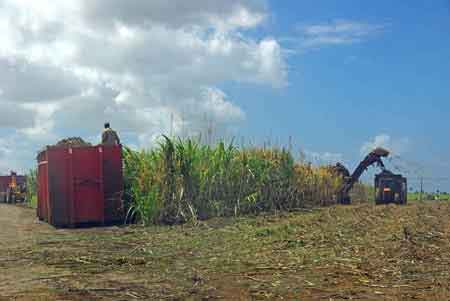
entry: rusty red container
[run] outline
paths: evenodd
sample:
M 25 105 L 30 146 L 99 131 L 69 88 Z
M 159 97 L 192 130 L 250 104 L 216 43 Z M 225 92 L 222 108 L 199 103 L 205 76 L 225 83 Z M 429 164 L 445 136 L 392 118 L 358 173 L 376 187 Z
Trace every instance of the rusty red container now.
M 10 176 L 0 176 L 0 202 L 6 202 L 7 189 L 9 185 L 11 178 Z
M 0 176 L 0 192 L 2 192 L 6 193 L 6 191 L 11 180 L 11 177 L 9 176 Z
M 122 195 L 123 189 L 121 146 L 101 146 L 77 147 L 65 147 L 53 146 L 49 147 L 38 155 L 38 199 L 37 214 L 40 219 L 58 227 L 72 227 L 85 224 L 106 224 L 120 222 L 123 217 Z

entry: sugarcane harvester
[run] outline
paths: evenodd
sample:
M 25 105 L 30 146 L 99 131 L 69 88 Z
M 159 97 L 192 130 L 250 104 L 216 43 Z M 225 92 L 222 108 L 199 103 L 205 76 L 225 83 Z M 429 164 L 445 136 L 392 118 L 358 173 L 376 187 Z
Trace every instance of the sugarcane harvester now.
M 367 169 L 369 167 L 375 164 L 384 172 L 386 169 L 382 159 L 389 156 L 390 152 L 383 148 L 376 148 L 365 157 L 359 164 L 353 173 L 351 175 L 346 167 L 339 163 L 337 163 L 334 167 L 335 172 L 342 177 L 343 183 L 337 194 L 337 202 L 341 204 L 351 204 L 351 199 L 349 194 L 354 185 L 354 184 L 358 182 L 361 176 Z

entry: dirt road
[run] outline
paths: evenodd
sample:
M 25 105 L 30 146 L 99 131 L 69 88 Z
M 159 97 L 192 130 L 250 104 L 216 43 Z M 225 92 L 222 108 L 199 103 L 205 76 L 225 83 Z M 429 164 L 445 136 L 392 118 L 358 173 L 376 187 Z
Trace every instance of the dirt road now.
M 70 257 L 57 257 L 62 254 L 78 254 L 77 246 L 77 240 L 92 241 L 91 247 L 96 251 L 95 236 L 103 234 L 113 236 L 112 231 L 119 235 L 124 231 L 117 227 L 107 228 L 81 229 L 74 230 L 64 229 L 56 229 L 36 219 L 35 210 L 26 207 L 0 204 L 0 300 L 106 300 L 112 297 L 116 296 L 118 300 L 128 300 L 120 297 L 128 294 L 114 293 L 117 288 L 78 287 L 80 279 L 85 283 L 96 284 L 96 279 L 90 279 L 84 271 L 82 259 L 78 262 L 79 272 L 71 264 L 52 264 L 52 259 L 57 261 L 64 260 Z M 104 298 L 96 296 L 96 292 L 105 293 Z M 79 246 L 83 250 L 86 246 Z
M 332 207 L 308 212 L 234 219 L 217 219 L 197 224 L 171 227 L 117 227 L 82 229 L 56 229 L 36 220 L 34 210 L 0 204 L 0 300 L 205 300 L 209 299 L 232 300 L 274 300 L 450 300 L 450 203 L 439 202 L 401 206 L 377 206 L 369 205 Z
M 26 252 L 31 249 L 36 240 L 41 236 L 51 232 L 51 228 L 44 224 L 38 224 L 34 218 L 34 210 L 4 204 L 0 204 L 0 267 L 2 272 L 0 274 L 0 300 L 7 300 L 11 298 L 16 298 L 20 300 L 22 296 L 31 297 L 33 294 L 38 299 L 42 296 L 41 292 L 46 290 L 46 284 L 40 281 L 40 277 L 48 272 L 47 267 L 38 265 L 31 266 L 26 258 Z M 46 291 L 45 296 L 50 296 Z

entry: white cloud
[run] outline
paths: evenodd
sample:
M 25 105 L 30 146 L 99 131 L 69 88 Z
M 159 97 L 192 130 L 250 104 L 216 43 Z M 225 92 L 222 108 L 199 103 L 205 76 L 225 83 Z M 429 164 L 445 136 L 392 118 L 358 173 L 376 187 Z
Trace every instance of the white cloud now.
M 300 39 L 300 44 L 302 48 L 310 49 L 311 48 L 318 48 L 323 46 L 327 46 L 351 44 L 361 42 L 373 36 L 382 32 L 386 29 L 387 24 L 373 24 L 361 21 L 347 20 L 335 20 L 327 23 L 300 25 L 297 28 L 301 36 Z
M 263 1 L 255 0 L 248 1 L 236 0 L 219 1 L 217 0 L 197 0 L 193 1 L 177 0 L 166 1 L 162 0 L 143 1 L 139 0 L 124 1 L 120 0 L 83 0 L 82 3 L 83 16 L 90 22 L 106 26 L 110 26 L 117 21 L 140 26 L 152 23 L 158 23 L 170 27 L 176 28 L 188 26 L 213 27 L 229 30 L 239 28 L 246 28 L 253 27 L 259 24 L 266 16 L 265 5 Z
M 22 129 L 34 126 L 33 120 L 34 116 L 34 112 L 16 103 L 0 99 L 0 107 L 2 108 L 0 112 L 0 127 L 9 130 Z
M 20 103 L 47 101 L 57 100 L 68 96 L 75 95 L 81 92 L 82 84 L 78 78 L 72 74 L 59 68 L 40 63 L 34 63 L 20 57 L 14 57 L 10 56 L 5 58 L 0 56 L 0 86 L 2 91 L 0 99 Z
M 2 40 L 0 47 L 0 103 L 5 109 L 0 114 L 0 129 L 14 129 L 5 137 L 12 149 L 23 139 L 31 151 L 46 143 L 65 135 L 82 135 L 92 138 L 106 119 L 132 144 L 147 145 L 162 133 L 187 134 L 197 133 L 213 124 L 217 133 L 227 133 L 245 118 L 245 114 L 218 86 L 230 81 L 279 87 L 286 84 L 287 68 L 281 46 L 275 38 L 267 37 L 257 40 L 248 35 L 248 30 L 262 25 L 269 13 L 264 0 L 236 0 L 224 1 L 202 0 L 189 1 L 179 0 L 168 1 L 164 0 L 67 0 L 61 1 L 39 0 L 0 0 L 0 33 Z M 4 166 L 4 159 L 12 162 L 10 157 L 0 157 Z
M 386 134 L 380 134 L 375 137 L 371 140 L 364 143 L 361 147 L 360 151 L 363 156 L 367 154 L 374 149 L 378 147 L 382 147 L 390 151 L 394 155 L 400 155 L 408 151 L 410 144 L 410 140 L 407 138 L 393 139 L 390 135 Z
M 35 145 L 30 141 L 17 134 L 16 134 L 3 138 L 5 137 L 0 138 L 0 175 L 8 174 L 11 170 L 21 172 L 27 171 L 29 167 L 35 160 L 37 154 L 37 150 L 31 150 Z
M 218 89 L 212 88 L 206 88 L 203 94 L 204 100 L 202 104 L 202 110 L 209 113 L 213 115 L 214 120 L 224 122 L 231 116 L 237 119 L 245 119 L 245 114 L 240 108 L 233 105 L 233 104 L 226 100 L 227 95 Z

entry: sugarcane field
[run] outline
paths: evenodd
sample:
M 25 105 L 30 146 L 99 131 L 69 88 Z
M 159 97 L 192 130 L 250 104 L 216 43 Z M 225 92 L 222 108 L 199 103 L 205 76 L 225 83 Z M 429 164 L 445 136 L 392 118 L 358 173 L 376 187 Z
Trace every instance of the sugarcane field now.
M 0 237 L 0 300 L 15 301 L 199 300 L 450 300 L 450 70 L 450 1 L 356 1 L 194 0 L 63 0 L 0 0 Z

